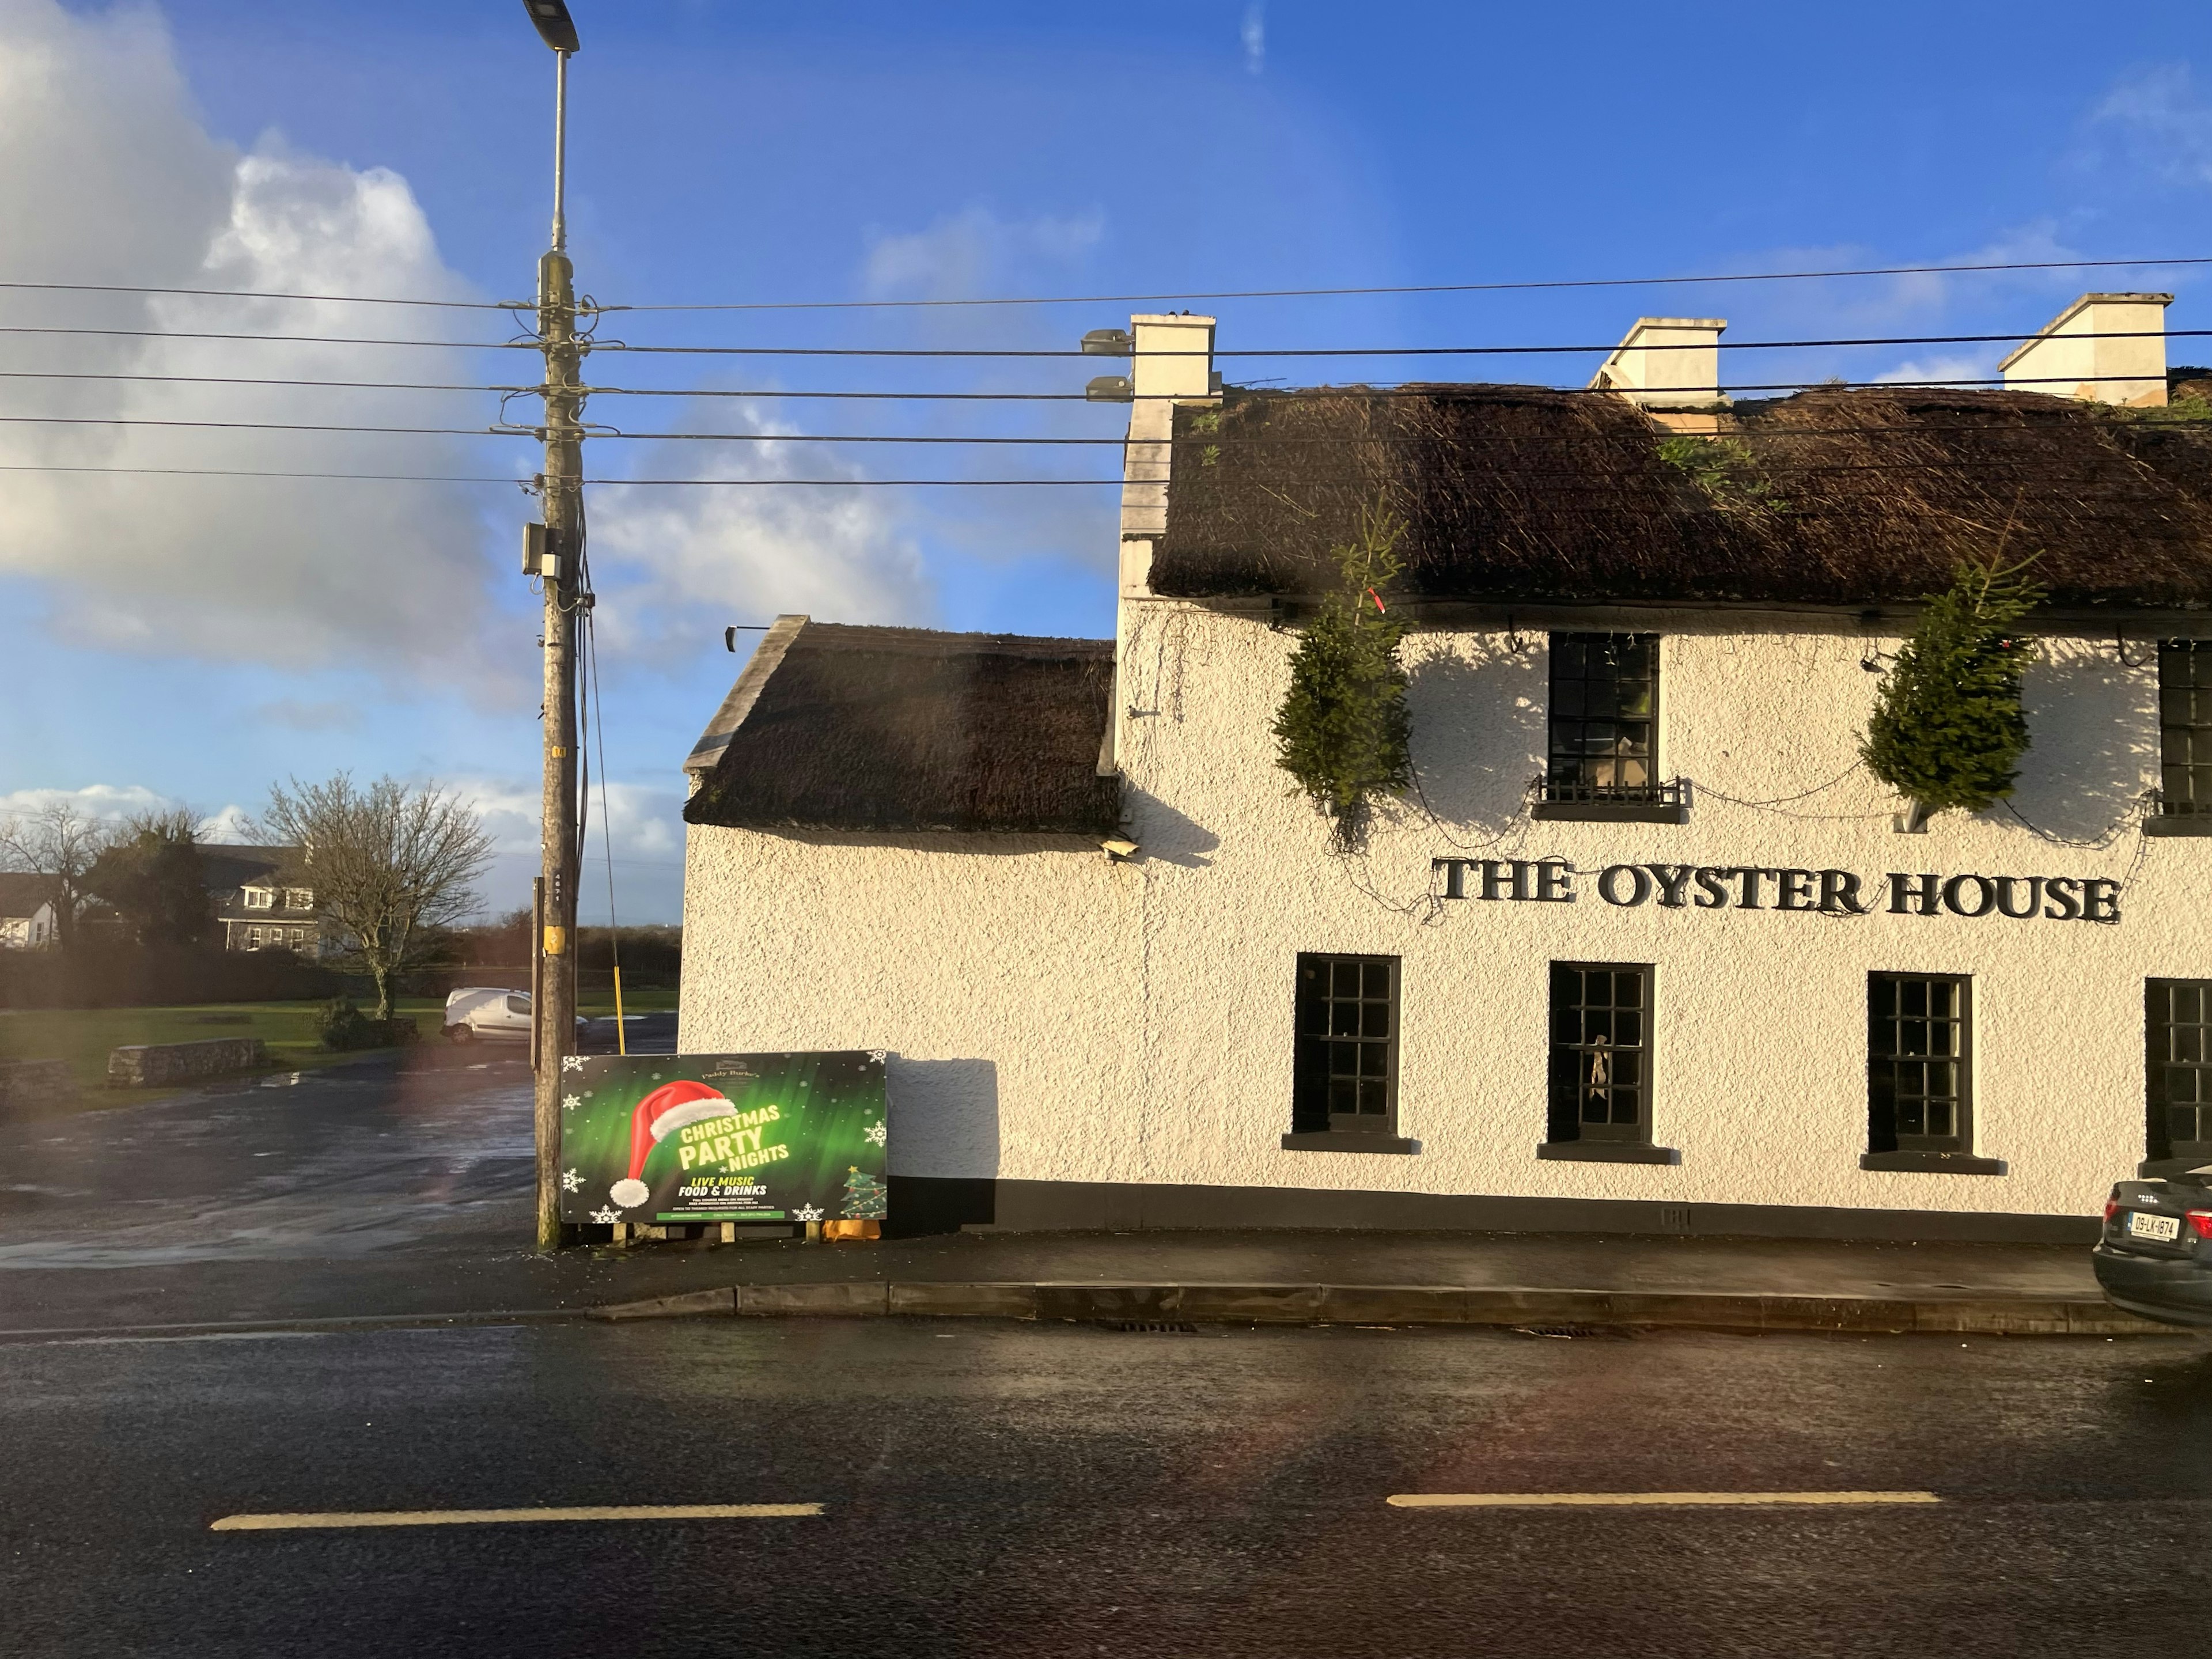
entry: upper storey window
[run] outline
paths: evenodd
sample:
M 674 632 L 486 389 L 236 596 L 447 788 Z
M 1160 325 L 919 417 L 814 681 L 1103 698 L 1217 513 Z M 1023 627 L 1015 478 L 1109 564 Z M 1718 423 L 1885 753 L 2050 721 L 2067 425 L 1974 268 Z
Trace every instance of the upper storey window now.
M 2212 815 L 2212 639 L 2162 641 L 2159 652 L 2160 705 L 2161 763 L 2160 803 L 2163 815 L 2191 817 Z
M 1650 634 L 1563 633 L 1551 635 L 1547 763 L 1534 815 L 1540 817 L 1613 817 L 1680 822 L 1685 816 L 1680 782 L 1662 781 L 1658 748 L 1660 679 L 1659 635 Z

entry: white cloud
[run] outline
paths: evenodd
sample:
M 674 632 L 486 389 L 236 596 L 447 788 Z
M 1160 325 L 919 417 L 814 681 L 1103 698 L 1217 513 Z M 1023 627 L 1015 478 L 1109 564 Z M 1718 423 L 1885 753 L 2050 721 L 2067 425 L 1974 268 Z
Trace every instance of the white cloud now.
M 682 915 L 683 788 L 611 781 L 603 791 L 593 782 L 579 889 L 580 915 L 587 924 L 605 921 L 608 905 L 607 830 L 611 830 L 616 915 L 621 922 L 678 921 Z M 539 819 L 540 793 L 536 780 L 470 776 L 449 786 L 476 806 L 495 844 L 494 864 L 481 885 L 488 912 L 501 913 L 529 902 L 530 882 L 540 867 Z M 599 822 L 604 799 L 607 824 Z
M 53 788 L 27 788 L 0 794 L 0 820 L 30 817 L 63 804 L 72 805 L 81 816 L 94 819 L 118 820 L 140 813 L 167 811 L 180 805 L 173 799 L 142 786 L 94 784 L 73 790 Z
M 1996 378 L 1991 360 L 1962 354 L 1943 354 L 1909 361 L 1871 376 L 1875 383 L 1938 386 L 1982 383 Z
M 972 205 L 957 214 L 943 216 L 924 231 L 874 238 L 864 263 L 864 289 L 873 297 L 941 299 L 989 297 L 988 290 L 1018 268 L 1038 260 L 1065 265 L 1079 261 L 1102 240 L 1105 218 L 1099 209 L 1075 217 L 1042 216 L 1021 222 L 1003 221 L 985 206 Z
M 198 833 L 201 842 L 220 844 L 235 844 L 249 842 L 254 839 L 257 827 L 254 816 L 240 804 L 230 803 L 202 821 Z
M 0 794 L 0 821 L 30 817 L 58 804 L 71 805 L 82 817 L 116 823 L 141 814 L 191 810 L 188 803 L 141 785 L 92 784 L 77 789 L 27 788 Z M 234 802 L 198 820 L 198 836 L 202 842 L 234 843 L 254 839 L 254 818 L 250 811 Z
M 762 621 L 782 611 L 799 611 L 825 621 L 908 623 L 927 621 L 934 606 L 919 550 L 884 490 L 859 486 L 608 486 L 594 492 L 590 543 L 600 642 L 610 653 L 641 659 L 678 640 L 690 651 L 731 622 Z M 656 476 L 741 477 L 861 477 L 823 445 L 733 444 L 710 460 L 690 453 L 688 472 L 655 469 Z M 719 429 L 769 432 L 778 428 L 743 404 L 696 417 L 723 422 Z
M 478 495 L 450 484 L 170 477 L 20 471 L 0 495 L 0 569 L 40 581 L 63 637 L 94 647 L 294 666 L 364 662 L 391 674 L 485 682 L 474 643 L 490 603 Z M 295 154 L 274 137 L 240 155 L 202 127 L 156 13 L 144 8 L 78 15 L 48 0 L 0 1 L 0 222 L 10 227 L 9 272 L 52 281 L 460 298 L 466 288 L 441 262 L 423 215 L 403 178 Z M 0 465 L 95 467 L 236 467 L 311 471 L 476 473 L 487 465 L 459 441 L 330 434 L 210 432 L 94 424 L 0 428 Z M 460 350 L 59 336 L 15 343 L 9 366 L 113 374 L 453 382 L 483 378 Z M 487 412 L 467 398 L 433 394 L 82 381 L 14 381 L 15 409 L 79 417 L 468 426 Z M 463 312 L 179 296 L 15 294 L 0 303 L 5 321 L 121 329 L 447 339 L 502 326 Z
M 1264 72 L 1266 46 L 1264 4 L 1257 0 L 1246 7 L 1241 27 L 1241 40 L 1248 73 L 1256 76 Z
M 2191 69 L 2185 63 L 2155 66 L 2118 82 L 2091 113 L 2090 127 L 2116 135 L 2124 153 L 2119 159 L 2128 168 L 2174 183 L 2212 185 L 2212 111 L 2197 98 Z

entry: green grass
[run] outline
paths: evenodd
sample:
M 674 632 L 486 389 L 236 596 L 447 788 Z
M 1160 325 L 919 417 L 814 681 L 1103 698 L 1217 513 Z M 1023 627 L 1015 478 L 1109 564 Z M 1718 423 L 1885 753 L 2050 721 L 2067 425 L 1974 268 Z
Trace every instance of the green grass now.
M 119 1046 L 189 1042 L 230 1036 L 259 1037 L 267 1047 L 270 1072 L 313 1069 L 355 1056 L 321 1048 L 316 1026 L 319 1001 L 213 1004 L 185 1006 L 79 1010 L 0 1010 L 0 1060 L 65 1059 L 83 1092 L 81 1105 L 97 1106 L 161 1097 L 179 1091 L 173 1089 L 113 1089 L 105 1086 L 109 1054 Z M 443 999 L 403 997 L 394 1002 L 397 1016 L 414 1018 L 425 1043 L 441 1042 Z M 626 1014 L 671 1011 L 677 1006 L 678 992 L 672 988 L 625 988 L 623 1001 Z M 583 991 L 578 1012 L 588 1018 L 614 1013 L 611 987 Z
M 65 1059 L 82 1088 L 100 1091 L 94 1103 L 145 1099 L 171 1091 L 105 1089 L 108 1057 L 112 1049 L 124 1045 L 177 1042 L 235 1036 L 259 1037 L 268 1047 L 270 1070 L 304 1070 L 350 1057 L 319 1047 L 314 1001 L 199 1005 L 177 1007 L 0 1011 L 0 1059 Z M 394 1006 L 397 1015 L 414 1018 L 426 1041 L 436 1040 L 442 1000 L 401 998 Z
M 623 996 L 623 1012 L 626 1014 L 672 1011 L 678 1006 L 678 992 L 673 988 L 650 988 L 625 985 Z M 616 1011 L 611 988 L 586 988 L 580 991 L 578 1012 L 586 1017 L 611 1016 Z

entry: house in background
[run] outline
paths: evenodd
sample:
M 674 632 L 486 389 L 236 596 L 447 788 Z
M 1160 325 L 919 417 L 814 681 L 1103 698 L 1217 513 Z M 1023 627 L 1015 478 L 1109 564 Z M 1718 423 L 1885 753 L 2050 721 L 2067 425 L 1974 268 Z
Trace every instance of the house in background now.
M 46 877 L 27 873 L 0 873 L 0 949 L 39 949 L 52 945 L 56 939 L 56 918 Z
M 198 849 L 223 948 L 229 951 L 289 950 L 304 957 L 317 958 L 324 952 L 324 937 L 312 890 L 287 877 L 302 866 L 301 848 L 287 847 L 203 843 Z

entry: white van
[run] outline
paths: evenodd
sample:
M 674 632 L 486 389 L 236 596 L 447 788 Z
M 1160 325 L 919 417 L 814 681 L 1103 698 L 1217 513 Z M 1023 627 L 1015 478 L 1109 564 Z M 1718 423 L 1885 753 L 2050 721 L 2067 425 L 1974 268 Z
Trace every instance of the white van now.
M 532 1035 L 532 1004 L 529 993 L 493 988 L 465 988 L 450 992 L 444 1015 L 444 1035 L 454 1042 L 512 1039 L 527 1042 Z

